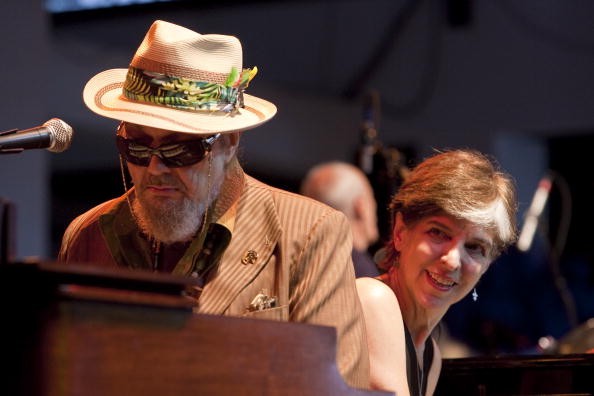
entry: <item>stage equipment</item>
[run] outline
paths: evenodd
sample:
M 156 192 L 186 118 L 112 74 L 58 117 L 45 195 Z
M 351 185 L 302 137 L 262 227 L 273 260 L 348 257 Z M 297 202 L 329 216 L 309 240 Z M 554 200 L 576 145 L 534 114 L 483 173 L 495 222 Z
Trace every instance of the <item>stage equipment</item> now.
M 73 133 L 73 129 L 68 124 L 61 120 L 56 118 L 52 118 L 40 126 L 25 130 L 20 131 L 16 129 L 0 132 L 0 154 L 4 154 L 19 153 L 27 149 L 46 149 L 52 152 L 62 152 L 68 149 L 70 146 Z

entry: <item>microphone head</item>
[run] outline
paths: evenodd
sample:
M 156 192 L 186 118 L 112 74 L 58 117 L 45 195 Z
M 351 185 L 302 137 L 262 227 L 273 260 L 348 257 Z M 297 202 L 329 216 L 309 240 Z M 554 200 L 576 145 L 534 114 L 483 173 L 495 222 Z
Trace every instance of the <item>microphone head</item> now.
M 50 132 L 51 141 L 51 145 L 46 149 L 50 151 L 58 153 L 66 150 L 70 147 L 73 133 L 73 128 L 63 121 L 57 118 L 52 118 L 43 124 Z

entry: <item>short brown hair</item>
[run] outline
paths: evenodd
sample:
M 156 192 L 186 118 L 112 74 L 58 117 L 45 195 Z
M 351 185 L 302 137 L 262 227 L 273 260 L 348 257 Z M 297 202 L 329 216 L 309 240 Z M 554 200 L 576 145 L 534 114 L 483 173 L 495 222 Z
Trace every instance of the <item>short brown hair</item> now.
M 424 218 L 442 213 L 495 230 L 495 244 L 490 256 L 494 258 L 516 239 L 516 217 L 517 203 L 515 186 L 511 177 L 500 171 L 496 161 L 477 151 L 471 150 L 453 150 L 439 153 L 427 159 L 414 168 L 391 201 L 390 208 L 394 217 L 399 211 L 408 227 Z M 387 245 L 385 259 L 380 266 L 386 269 L 393 265 L 398 255 L 391 240 Z

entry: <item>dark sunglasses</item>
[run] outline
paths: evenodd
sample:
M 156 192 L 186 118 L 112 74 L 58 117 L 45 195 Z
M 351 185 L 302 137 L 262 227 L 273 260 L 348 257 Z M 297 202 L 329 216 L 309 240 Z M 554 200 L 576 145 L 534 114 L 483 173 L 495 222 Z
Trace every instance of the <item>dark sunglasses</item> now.
M 152 156 L 157 156 L 167 167 L 171 168 L 182 167 L 192 165 L 202 161 L 211 150 L 214 143 L 219 137 L 220 133 L 209 137 L 201 139 L 183 141 L 174 143 L 166 143 L 156 148 L 152 148 L 142 144 L 133 139 L 127 139 L 117 134 L 117 145 L 120 155 L 127 161 L 133 164 L 146 167 L 150 163 Z

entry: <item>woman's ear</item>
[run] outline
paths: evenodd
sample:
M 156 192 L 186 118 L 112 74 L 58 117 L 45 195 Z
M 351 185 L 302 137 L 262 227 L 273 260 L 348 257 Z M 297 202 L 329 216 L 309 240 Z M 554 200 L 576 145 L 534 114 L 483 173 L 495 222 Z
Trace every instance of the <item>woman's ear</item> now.
M 395 218 L 393 230 L 393 241 L 394 247 L 396 251 L 400 251 L 402 247 L 405 231 L 406 233 L 406 226 L 403 219 L 401 212 L 397 212 Z

